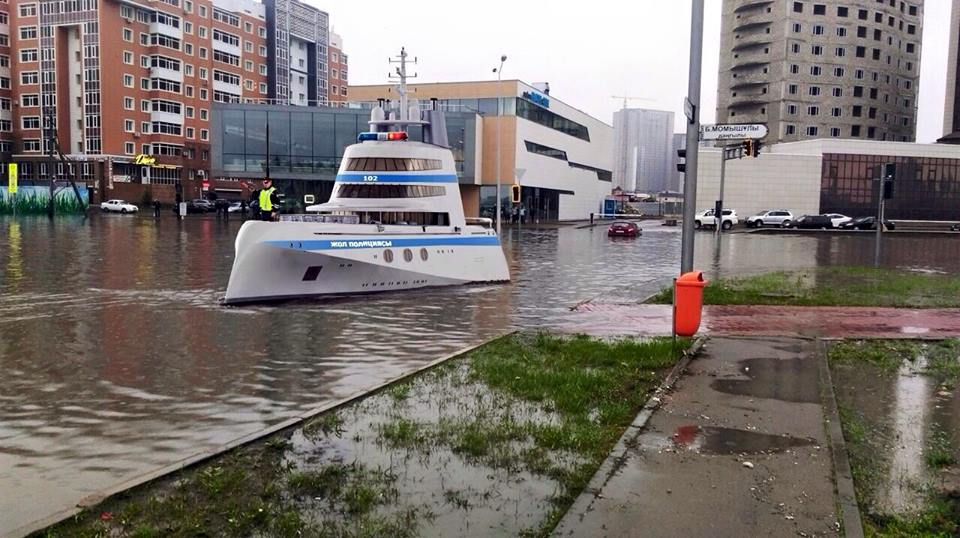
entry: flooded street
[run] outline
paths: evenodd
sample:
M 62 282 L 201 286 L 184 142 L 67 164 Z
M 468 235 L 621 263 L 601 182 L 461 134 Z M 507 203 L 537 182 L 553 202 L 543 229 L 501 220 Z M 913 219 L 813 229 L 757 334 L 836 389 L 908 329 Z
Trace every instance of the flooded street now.
M 582 301 L 631 302 L 658 290 L 678 270 L 681 230 L 649 223 L 637 240 L 609 240 L 604 227 L 580 229 L 574 227 L 506 229 L 503 238 L 514 281 L 502 286 L 472 286 L 266 306 L 226 308 L 216 303 L 226 287 L 239 220 L 220 222 L 208 217 L 177 220 L 98 215 L 84 218 L 0 220 L 0 480 L 0 535 L 72 506 L 90 494 L 261 429 L 296 414 L 341 399 L 415 369 L 432 360 L 514 328 L 550 327 L 571 316 L 570 307 Z M 721 238 L 720 249 L 710 234 L 698 234 L 696 265 L 712 274 L 874 263 L 873 235 L 795 236 L 736 234 Z M 884 241 L 882 265 L 933 271 L 960 271 L 960 237 L 893 236 Z

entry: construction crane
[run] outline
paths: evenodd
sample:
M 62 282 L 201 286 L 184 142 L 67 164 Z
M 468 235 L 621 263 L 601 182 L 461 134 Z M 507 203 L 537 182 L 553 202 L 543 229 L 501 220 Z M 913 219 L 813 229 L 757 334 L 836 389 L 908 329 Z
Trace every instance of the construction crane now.
M 618 99 L 623 99 L 623 106 L 622 108 L 626 109 L 629 101 L 655 101 L 655 99 L 647 98 L 643 97 L 629 96 L 624 96 L 612 95 L 611 98 Z

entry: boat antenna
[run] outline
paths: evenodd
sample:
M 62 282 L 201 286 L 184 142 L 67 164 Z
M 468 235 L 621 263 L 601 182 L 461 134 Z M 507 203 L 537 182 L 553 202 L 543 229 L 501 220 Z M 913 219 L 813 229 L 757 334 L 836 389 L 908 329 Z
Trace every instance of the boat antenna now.
M 407 62 L 417 64 L 417 57 L 414 57 L 412 61 L 408 60 L 408 55 L 402 46 L 399 57 L 388 59 L 389 63 L 400 63 L 399 67 L 395 67 L 395 73 L 388 74 L 388 78 L 392 80 L 398 80 L 399 84 L 396 86 L 397 92 L 400 96 L 400 115 L 399 119 L 403 121 L 412 120 L 409 116 L 408 101 L 407 79 L 412 78 L 417 78 L 418 74 L 407 75 Z

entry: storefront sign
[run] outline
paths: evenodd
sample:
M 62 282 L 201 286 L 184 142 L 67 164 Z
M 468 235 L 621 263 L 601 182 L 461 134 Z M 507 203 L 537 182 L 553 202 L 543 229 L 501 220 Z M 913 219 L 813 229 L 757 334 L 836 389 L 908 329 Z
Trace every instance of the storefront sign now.
M 139 165 L 148 166 L 152 166 L 156 164 L 156 157 L 148 155 L 143 154 L 139 154 L 135 156 L 134 164 Z
M 10 163 L 8 166 L 8 194 L 16 194 L 18 189 L 18 165 L 15 163 Z
M 549 98 L 536 92 L 525 91 L 522 93 L 522 97 L 536 104 L 545 108 L 549 108 Z

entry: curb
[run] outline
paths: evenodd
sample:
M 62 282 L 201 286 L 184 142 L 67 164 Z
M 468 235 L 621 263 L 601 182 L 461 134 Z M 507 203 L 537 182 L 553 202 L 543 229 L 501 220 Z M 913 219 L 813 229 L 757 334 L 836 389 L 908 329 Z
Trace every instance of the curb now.
M 628 457 L 627 452 L 642 432 L 653 413 L 660 407 L 664 395 L 671 390 L 678 379 L 682 376 L 693 359 L 705 345 L 707 338 L 701 335 L 693 343 L 680 360 L 652 395 L 633 421 L 624 432 L 608 456 L 597 470 L 584 490 L 580 494 L 551 532 L 551 536 L 563 536 L 556 530 L 563 526 L 565 521 L 575 518 L 582 519 L 583 515 L 590 511 L 593 501 L 599 497 L 604 487 L 626 461 Z
M 843 534 L 849 538 L 864 538 L 864 533 L 847 452 L 827 358 L 826 342 L 818 338 L 817 343 L 817 352 L 820 372 L 821 404 L 824 410 L 824 426 L 829 438 L 834 475 L 836 500 L 840 512 Z
M 512 330 L 494 336 L 432 361 L 416 369 L 397 377 L 364 390 L 358 391 L 345 398 L 315 408 L 265 428 L 238 438 L 212 449 L 209 449 L 135 477 L 116 485 L 89 495 L 80 500 L 74 508 L 64 510 L 28 524 L 12 531 L 4 536 L 14 537 L 27 535 L 39 531 L 56 524 L 100 503 L 115 495 L 158 479 L 170 474 L 201 463 L 284 430 L 295 427 L 316 416 L 345 406 L 381 391 L 391 386 L 432 369 L 448 361 L 470 352 L 493 341 L 518 331 Z

